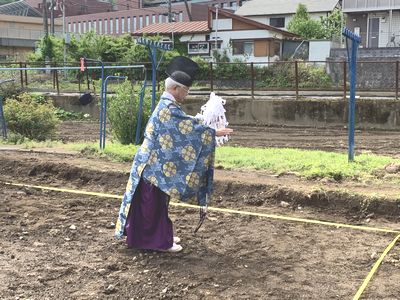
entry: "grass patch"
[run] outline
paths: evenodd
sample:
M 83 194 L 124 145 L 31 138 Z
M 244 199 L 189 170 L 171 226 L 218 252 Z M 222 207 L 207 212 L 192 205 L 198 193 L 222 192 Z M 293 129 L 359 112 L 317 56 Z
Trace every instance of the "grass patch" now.
M 245 168 L 246 169 L 266 170 L 277 174 L 294 173 L 299 176 L 311 179 L 322 178 L 330 178 L 339 181 L 345 179 L 357 180 L 362 179 L 376 178 L 378 171 L 383 169 L 386 164 L 393 163 L 400 164 L 400 161 L 388 157 L 369 154 L 357 155 L 353 163 L 348 163 L 347 154 L 320 151 L 278 148 L 265 148 L 267 149 L 251 148 L 222 147 L 217 149 L 216 158 L 216 164 L 229 169 Z
M 215 166 L 220 168 L 236 170 L 240 169 L 249 170 L 260 170 L 269 172 L 280 175 L 287 174 L 294 174 L 303 178 L 314 179 L 328 178 L 336 181 L 347 180 L 363 181 L 368 180 L 375 180 L 384 178 L 392 182 L 399 181 L 400 177 L 396 174 L 386 174 L 384 167 L 389 164 L 400 164 L 400 160 L 389 157 L 370 154 L 366 154 L 356 155 L 354 162 L 348 163 L 347 153 L 339 153 L 319 151 L 282 148 L 260 148 L 228 147 L 227 146 L 217 148 L 215 162 Z M 64 144 L 52 141 L 41 142 L 25 141 L 20 144 L 27 148 L 55 147 L 78 151 L 86 155 L 109 159 L 113 161 L 124 162 L 131 162 L 139 146 L 133 145 L 122 145 L 118 143 L 108 142 L 104 151 L 99 150 L 99 143 L 78 143 Z
M 1 139 L 0 140 L 0 145 L 18 145 L 25 149 L 42 148 L 49 148 L 60 147 L 62 148 L 64 144 L 61 141 L 53 140 L 38 141 L 32 140 L 21 135 L 9 131 L 7 140 Z
M 393 159 L 389 157 L 369 154 L 358 155 L 353 163 L 348 163 L 347 159 L 347 154 L 319 151 L 315 151 L 294 149 L 270 148 L 263 149 L 257 148 L 230 147 L 221 147 L 216 149 L 216 158 L 215 163 L 216 167 L 221 167 L 225 169 L 233 169 L 262 170 L 281 175 L 284 174 L 293 174 L 310 179 L 328 178 L 340 181 L 345 179 L 358 180 L 376 179 L 382 176 L 382 170 L 386 165 L 391 163 L 400 164 L 400 160 Z M 100 151 L 97 144 L 75 144 L 71 149 L 84 153 L 101 157 L 107 157 L 115 161 L 124 162 L 131 162 L 139 146 L 129 145 L 123 145 L 115 143 L 108 143 L 104 151 Z
M 139 147 L 135 145 L 124 145 L 117 143 L 107 143 L 104 150 L 99 150 L 99 143 L 83 143 L 79 144 L 75 143 L 73 144 L 67 144 L 66 147 L 68 149 L 78 151 L 86 155 L 99 157 L 103 157 L 119 162 L 132 162 L 134 155 Z

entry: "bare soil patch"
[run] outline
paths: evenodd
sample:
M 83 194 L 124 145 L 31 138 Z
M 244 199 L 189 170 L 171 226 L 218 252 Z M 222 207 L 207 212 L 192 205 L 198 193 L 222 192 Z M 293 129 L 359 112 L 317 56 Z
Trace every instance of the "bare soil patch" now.
M 349 299 L 354 295 L 376 260 L 395 235 L 361 231 L 212 212 L 198 234 L 192 233 L 198 219 L 198 210 L 170 207 L 176 235 L 182 237 L 183 253 L 169 254 L 128 249 L 123 241 L 114 240 L 112 222 L 116 221 L 120 201 L 111 199 L 0 185 L 0 280 L 4 283 L 0 287 L 0 298 L 6 299 L 122 299 Z M 370 212 L 358 204 L 364 199 L 336 192 L 311 194 L 305 183 L 294 177 L 278 178 L 258 173 L 254 174 L 219 170 L 216 175 L 216 189 L 212 205 L 219 207 L 377 227 L 398 229 L 397 214 Z M 35 184 L 117 194 L 121 194 L 124 189 L 130 165 L 85 158 L 77 154 L 5 151 L 0 151 L 0 181 L 15 181 Z M 364 295 L 364 299 L 396 299 L 400 292 L 399 255 L 397 246 L 389 254 Z
M 211 212 L 201 230 L 194 236 L 193 230 L 198 220 L 198 210 L 171 206 L 170 211 L 176 235 L 182 238 L 183 253 L 171 254 L 127 249 L 125 243 L 114 239 L 113 232 L 120 200 L 8 186 L 0 183 L 0 299 L 269 299 L 349 299 L 353 297 L 379 256 L 396 235 L 392 233 L 378 233 L 255 217 Z M 290 175 L 278 177 L 264 172 L 252 172 L 217 170 L 212 206 L 218 207 L 383 228 L 400 229 L 398 221 L 399 214 L 397 187 L 383 183 L 379 186 L 348 182 L 323 182 L 303 180 Z M 0 150 L 0 182 L 17 182 L 115 194 L 123 194 L 131 163 L 117 163 L 85 157 L 77 153 L 53 150 L 49 153 L 38 149 L 30 151 Z M 271 128 L 237 127 L 231 144 L 259 147 L 290 147 L 336 151 L 342 151 L 348 147 L 339 141 L 346 141 L 346 131 L 341 129 Z M 364 294 L 362 299 L 397 299 L 400 292 L 400 265 L 399 244 L 386 257 Z M 358 147 L 375 153 L 395 156 L 400 139 L 396 132 L 359 132 Z M 68 141 L 97 140 L 97 123 L 75 122 L 61 128 L 63 139 Z
M 301 127 L 252 126 L 231 126 L 235 131 L 229 143 L 230 146 L 291 148 L 308 149 L 342 152 L 346 153 L 348 148 L 348 133 L 345 127 L 340 128 L 336 127 L 323 128 Z M 400 146 L 400 132 L 396 131 L 372 130 L 356 130 L 355 135 L 355 147 L 356 153 L 367 152 L 398 157 Z M 99 126 L 98 122 L 71 122 L 63 122 L 59 127 L 58 131 L 60 139 L 64 141 L 98 141 L 99 137 Z

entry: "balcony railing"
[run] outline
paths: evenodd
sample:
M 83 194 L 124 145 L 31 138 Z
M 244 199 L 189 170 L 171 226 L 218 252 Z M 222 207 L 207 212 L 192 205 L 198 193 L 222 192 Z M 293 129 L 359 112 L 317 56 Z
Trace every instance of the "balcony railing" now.
M 369 11 L 392 10 L 399 9 L 400 11 L 400 0 L 343 0 L 343 12 Z

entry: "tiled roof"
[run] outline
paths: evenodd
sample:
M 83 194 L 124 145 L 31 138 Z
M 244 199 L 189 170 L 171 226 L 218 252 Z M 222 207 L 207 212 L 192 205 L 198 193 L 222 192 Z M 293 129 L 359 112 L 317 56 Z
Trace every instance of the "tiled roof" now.
M 188 33 L 186 34 L 197 33 L 206 33 L 210 32 L 208 25 L 208 21 L 194 21 L 190 22 L 184 22 L 162 23 L 158 23 L 152 24 L 134 32 L 133 35 L 138 35 L 147 34 L 151 35 L 160 34 L 169 34 L 173 32 L 177 34 L 183 34 Z
M 225 17 L 235 19 L 244 23 L 246 23 L 253 26 L 257 28 L 273 31 L 277 32 L 285 36 L 293 38 L 299 38 L 299 35 L 296 34 L 285 30 L 268 25 L 261 23 L 245 17 L 243 16 L 238 15 L 226 10 L 222 9 L 220 9 L 218 14 L 225 16 Z M 211 7 L 210 12 L 215 13 L 216 13 L 216 9 Z
M 26 3 L 26 2 L 22 0 L 20 1 L 14 2 L 6 4 L 0 6 L 0 14 L 11 15 L 21 16 L 36 17 L 42 17 L 42 14 L 37 10 Z

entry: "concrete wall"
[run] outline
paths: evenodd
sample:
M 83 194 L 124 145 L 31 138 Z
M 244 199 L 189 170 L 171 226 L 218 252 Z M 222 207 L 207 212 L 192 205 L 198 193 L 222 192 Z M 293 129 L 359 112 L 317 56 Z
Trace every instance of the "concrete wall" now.
M 80 95 L 76 94 L 77 95 L 58 95 L 60 96 L 55 95 L 47 96 L 53 100 L 53 104 L 57 107 L 64 109 L 65 111 L 76 112 L 81 112 L 85 114 L 89 114 L 91 118 L 99 119 L 100 112 L 99 99 L 95 98 L 92 102 L 86 105 L 82 105 L 79 101 Z
M 357 79 L 357 87 L 365 89 L 394 89 L 396 84 L 396 62 L 400 56 L 399 48 L 378 48 L 374 49 L 368 48 L 364 48 L 358 50 Z M 329 59 L 327 59 L 327 66 L 328 72 L 333 80 L 334 83 L 342 85 L 343 81 L 343 64 L 338 62 L 347 60 L 346 49 L 331 49 L 331 54 Z M 349 72 L 348 67 L 346 72 Z
M 36 42 L 40 40 L 43 36 L 43 22 L 42 18 L 20 16 L 8 15 L 1 15 L 0 22 L 0 58 L 6 60 L 25 61 L 30 53 L 34 51 Z M 62 30 L 62 24 L 61 20 L 55 20 L 55 28 L 56 34 L 60 34 Z
M 318 99 L 312 99 L 290 100 L 286 99 L 266 100 L 261 100 L 227 99 L 226 109 L 227 118 L 230 124 L 235 125 L 271 125 L 327 127 L 347 126 L 348 106 L 347 101 L 340 100 Z M 400 129 L 400 103 L 393 100 L 358 99 L 356 110 L 356 127 L 363 129 L 370 128 L 389 129 Z M 194 115 L 200 111 L 200 106 L 205 103 L 198 100 L 193 99 L 183 106 L 187 113 Z
M 258 99 L 225 97 L 226 101 L 226 115 L 228 120 L 231 125 L 261 125 L 319 127 L 330 127 L 347 126 L 348 108 L 348 102 L 337 99 L 302 99 L 298 100 L 290 99 Z M 377 99 L 357 99 L 356 110 L 356 127 L 360 129 L 375 128 L 379 129 L 396 130 L 400 130 L 400 101 Z M 82 106 L 78 100 L 78 95 L 73 96 L 52 96 L 55 105 L 69 111 L 81 112 L 90 114 L 92 118 L 98 118 L 99 112 L 98 101 L 94 101 L 88 105 Z M 200 112 L 200 108 L 205 102 L 206 96 L 190 98 L 183 107 L 186 113 L 191 115 L 195 115 Z

